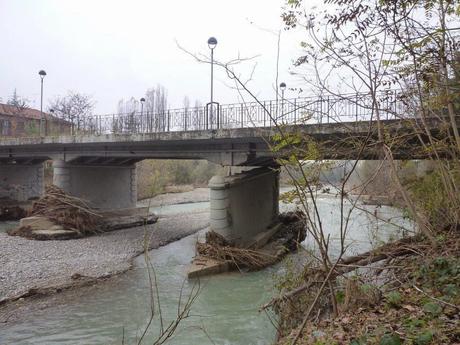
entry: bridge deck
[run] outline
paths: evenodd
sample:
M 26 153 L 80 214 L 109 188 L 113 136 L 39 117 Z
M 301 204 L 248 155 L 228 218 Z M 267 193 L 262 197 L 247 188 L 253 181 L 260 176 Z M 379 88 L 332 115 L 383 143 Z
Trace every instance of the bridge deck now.
M 75 160 L 84 163 L 94 162 L 98 164 L 105 160 L 115 163 L 123 162 L 130 163 L 148 158 L 189 159 L 208 159 L 225 165 L 232 164 L 233 155 L 247 156 L 245 160 L 241 158 L 233 161 L 234 165 L 243 164 L 248 165 L 255 164 L 264 165 L 273 164 L 273 154 L 270 149 L 271 138 L 280 131 L 275 127 L 256 128 L 243 128 L 150 133 L 89 135 L 0 139 L 0 162 L 7 162 L 12 160 L 36 158 L 44 160 L 58 157 L 67 160 Z M 283 133 L 300 133 L 306 138 L 311 138 L 322 146 L 322 159 L 357 159 L 357 144 L 371 131 L 372 136 L 376 138 L 376 122 L 370 125 L 369 121 L 281 126 Z M 399 148 L 395 155 L 398 158 L 420 159 L 425 157 L 424 152 L 419 152 L 416 140 L 408 141 L 406 146 Z M 413 126 L 406 121 L 396 120 L 381 121 L 387 130 L 396 135 L 397 133 L 414 134 Z M 378 159 L 378 154 L 369 148 L 360 159 Z M 221 159 L 224 154 L 232 156 L 229 162 Z M 349 142 L 348 138 L 353 138 L 353 143 Z M 432 128 L 436 128 L 435 122 Z

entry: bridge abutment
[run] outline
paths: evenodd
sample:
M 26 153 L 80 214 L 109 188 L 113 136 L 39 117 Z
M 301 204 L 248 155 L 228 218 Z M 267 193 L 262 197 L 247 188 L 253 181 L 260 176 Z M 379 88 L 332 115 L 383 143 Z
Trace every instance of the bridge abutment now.
M 241 245 L 249 244 L 257 235 L 265 231 L 276 222 L 279 211 L 278 201 L 279 197 L 279 173 L 269 168 L 259 168 L 225 177 L 221 176 L 215 176 L 209 181 L 210 195 L 210 225 L 211 229 L 222 235 L 227 239 Z
M 0 198 L 6 198 L 18 201 L 25 201 L 42 196 L 44 191 L 44 164 L 43 162 L 36 164 L 4 164 L 0 165 Z
M 53 183 L 71 195 L 81 198 L 87 201 L 94 207 L 107 210 L 114 209 L 132 208 L 136 207 L 137 197 L 137 178 L 135 165 L 119 166 L 77 165 L 59 160 L 55 160 L 53 163 L 54 174 Z

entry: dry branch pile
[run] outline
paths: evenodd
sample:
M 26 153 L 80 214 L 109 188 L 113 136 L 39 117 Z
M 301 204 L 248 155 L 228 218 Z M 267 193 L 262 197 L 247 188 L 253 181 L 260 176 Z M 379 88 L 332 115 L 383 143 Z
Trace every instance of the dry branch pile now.
M 196 246 L 197 251 L 201 256 L 221 261 L 227 261 L 233 264 L 238 268 L 247 268 L 254 270 L 263 268 L 273 264 L 278 261 L 278 257 L 267 253 L 263 251 L 254 250 L 230 246 L 226 240 L 220 235 L 212 231 L 207 234 L 207 243 L 202 243 L 198 242 Z M 209 239 L 213 239 L 210 243 Z
M 46 186 L 45 195 L 34 203 L 31 211 L 31 215 L 36 216 L 40 215 L 46 217 L 57 224 L 62 225 L 65 229 L 74 230 L 82 234 L 91 234 L 100 232 L 104 222 L 102 216 L 95 211 L 83 200 L 75 197 L 70 196 L 61 189 L 53 185 Z
M 75 231 L 79 236 L 88 235 L 101 232 L 105 224 L 103 217 L 94 210 L 84 201 L 78 198 L 70 196 L 61 189 L 53 185 L 46 187 L 44 196 L 33 203 L 32 209 L 28 216 L 41 216 L 46 218 L 58 225 L 62 226 L 63 229 Z M 25 232 L 31 232 L 30 228 L 26 227 L 20 227 L 9 234 L 14 235 L 26 235 Z
M 297 251 L 298 244 L 305 239 L 306 233 L 302 212 L 290 212 L 279 215 L 279 220 L 281 223 L 281 227 L 271 238 L 268 244 L 261 249 L 245 248 L 236 247 L 234 243 L 227 240 L 221 235 L 213 231 L 206 232 L 206 243 L 197 243 L 196 247 L 197 253 L 201 256 L 220 261 L 228 262 L 237 268 L 247 268 L 251 270 L 257 270 L 274 264 L 290 251 Z

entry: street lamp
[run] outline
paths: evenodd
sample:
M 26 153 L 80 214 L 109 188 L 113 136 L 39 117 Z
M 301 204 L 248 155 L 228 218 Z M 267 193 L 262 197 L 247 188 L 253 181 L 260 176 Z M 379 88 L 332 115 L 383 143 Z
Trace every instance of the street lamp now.
M 286 83 L 282 82 L 279 86 L 282 92 L 282 99 L 284 99 L 284 93 L 286 89 L 287 85 L 286 87 Z
M 145 100 L 146 99 L 142 97 L 141 99 L 140 97 L 141 107 L 141 118 L 143 115 L 143 109 Z
M 43 132 L 46 136 L 46 126 L 44 129 L 44 123 L 43 104 L 43 82 L 45 75 L 46 77 L 46 73 L 44 70 L 40 70 L 39 73 L 38 73 L 41 79 L 41 96 L 40 115 L 41 113 L 40 122 L 40 128 L 39 133 L 41 137 L 43 134 Z M 44 130 L 45 128 L 45 132 Z
M 214 104 L 213 99 L 213 66 L 214 62 L 213 55 L 214 48 L 216 47 L 217 43 L 217 39 L 214 37 L 210 37 L 207 42 L 209 47 L 211 51 L 211 95 L 210 107 L 211 111 L 210 112 L 211 125 L 212 127 L 213 115 Z
M 143 115 L 143 111 L 145 99 L 143 96 L 141 99 L 140 97 L 141 107 L 141 114 L 140 123 L 143 124 L 144 122 Z
M 281 90 L 282 94 L 281 112 L 281 115 L 285 114 L 284 113 L 284 93 L 286 89 L 286 84 L 285 82 L 281 82 L 279 86 Z

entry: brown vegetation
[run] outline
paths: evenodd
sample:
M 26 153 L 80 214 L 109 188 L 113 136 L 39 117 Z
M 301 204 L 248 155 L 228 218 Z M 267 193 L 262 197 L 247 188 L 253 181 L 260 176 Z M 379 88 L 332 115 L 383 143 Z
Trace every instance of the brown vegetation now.
M 224 173 L 223 168 L 210 162 L 201 160 L 146 160 L 137 164 L 138 182 L 138 199 L 140 200 L 152 197 L 167 191 L 172 192 L 176 191 L 181 192 L 189 190 L 191 186 L 197 187 L 206 186 L 212 176 Z M 184 186 L 183 188 L 177 187 L 171 190 L 170 186 Z
M 254 248 L 251 246 L 248 248 L 236 247 L 235 244 L 227 240 L 221 235 L 213 231 L 206 232 L 206 243 L 197 242 L 196 247 L 197 254 L 201 256 L 222 262 L 227 262 L 234 267 L 240 270 L 244 268 L 251 270 L 258 270 L 274 264 L 282 259 L 287 253 L 296 251 L 300 242 L 305 239 L 306 233 L 304 217 L 301 213 L 288 212 L 279 216 L 281 224 L 278 231 L 270 238 L 269 243 L 260 248 Z
M 46 186 L 45 195 L 33 203 L 29 216 L 42 216 L 46 218 L 65 229 L 74 231 L 80 236 L 94 234 L 102 231 L 104 224 L 104 220 L 101 214 L 94 210 L 83 200 L 66 194 L 63 190 L 53 185 Z M 9 234 L 14 235 L 34 238 L 32 233 L 30 227 L 20 227 L 10 231 Z
M 197 242 L 196 247 L 197 252 L 200 256 L 213 259 L 224 262 L 227 261 L 231 263 L 239 269 L 244 268 L 249 268 L 253 270 L 260 269 L 271 265 L 279 260 L 277 256 L 260 250 L 255 250 L 235 247 L 228 245 L 223 245 Z
M 290 344 L 299 333 L 298 344 L 351 344 L 355 345 L 390 344 L 454 344 L 460 341 L 460 329 L 458 325 L 460 314 L 460 277 L 458 273 L 460 268 L 460 239 L 458 231 L 448 231 L 443 233 L 442 248 L 433 248 L 429 241 L 421 237 L 403 240 L 385 245 L 373 251 L 357 256 L 344 259 L 336 267 L 332 276 L 338 277 L 336 291 L 340 313 L 335 316 L 328 313 L 331 309 L 330 300 L 321 298 L 312 312 L 313 317 L 300 327 L 304 316 L 304 306 L 310 303 L 327 273 L 320 268 L 315 271 L 310 267 L 304 271 L 303 278 L 310 283 L 295 287 L 295 281 L 290 291 L 278 297 L 265 307 L 272 306 L 280 312 L 281 319 L 279 324 L 280 336 L 279 344 Z M 393 342 L 381 342 L 390 338 Z

